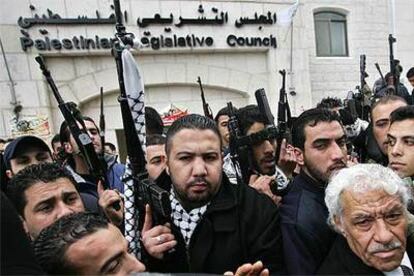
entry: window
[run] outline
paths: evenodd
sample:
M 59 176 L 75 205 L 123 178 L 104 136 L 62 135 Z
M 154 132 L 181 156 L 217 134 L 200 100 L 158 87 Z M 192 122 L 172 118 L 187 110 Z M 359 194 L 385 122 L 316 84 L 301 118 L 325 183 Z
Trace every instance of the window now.
M 318 12 L 314 14 L 315 25 L 316 47 L 317 56 L 348 56 L 347 35 L 346 23 L 346 19 L 345 15 L 335 12 L 325 12 Z

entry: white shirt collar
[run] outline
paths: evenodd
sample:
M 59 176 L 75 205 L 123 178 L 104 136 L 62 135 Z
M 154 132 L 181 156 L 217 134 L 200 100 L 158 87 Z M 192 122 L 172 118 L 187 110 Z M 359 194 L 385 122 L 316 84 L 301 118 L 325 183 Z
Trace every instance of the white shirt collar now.
M 389 276 L 402 276 L 404 275 L 402 270 L 400 266 L 397 267 L 397 268 L 391 271 L 387 272 L 382 272 L 384 275 Z M 400 265 L 404 265 L 412 269 L 413 269 L 409 258 L 407 252 L 405 252 L 402 260 Z

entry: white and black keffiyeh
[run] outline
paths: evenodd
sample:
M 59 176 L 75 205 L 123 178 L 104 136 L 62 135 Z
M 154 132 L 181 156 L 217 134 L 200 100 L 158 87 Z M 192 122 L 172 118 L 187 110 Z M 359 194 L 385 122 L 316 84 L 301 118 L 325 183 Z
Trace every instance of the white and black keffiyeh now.
M 189 245 L 190 239 L 197 225 L 200 221 L 207 208 L 208 204 L 198 208 L 192 209 L 189 213 L 181 206 L 180 202 L 176 198 L 174 192 L 172 188 L 170 195 L 170 199 L 172 211 L 171 215 L 172 221 L 180 230 L 182 234 L 185 241 L 187 248 Z

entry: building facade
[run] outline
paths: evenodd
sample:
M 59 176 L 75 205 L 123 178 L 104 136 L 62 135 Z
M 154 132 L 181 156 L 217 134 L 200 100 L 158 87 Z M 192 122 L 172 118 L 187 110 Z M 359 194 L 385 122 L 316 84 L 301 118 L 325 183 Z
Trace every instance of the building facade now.
M 203 113 L 197 77 L 201 77 L 206 98 L 214 114 L 230 101 L 237 107 L 255 102 L 254 92 L 259 88 L 265 88 L 274 115 L 276 113 L 282 79 L 278 71 L 283 69 L 287 71 L 286 88 L 292 112 L 296 115 L 313 106 L 322 98 L 328 96 L 346 97 L 348 91 L 355 89 L 359 82 L 360 54 L 366 54 L 366 69 L 369 75 L 367 81 L 371 85 L 379 76 L 373 63 L 379 63 L 384 74 L 389 71 L 388 33 L 392 33 L 397 39 L 393 52 L 404 68 L 402 82 L 409 85 L 405 77 L 406 70 L 414 65 L 414 27 L 414 0 L 301 0 L 296 6 L 293 0 L 201 1 L 183 0 L 125 0 L 120 3 L 126 30 L 135 34 L 138 47 L 134 52 L 134 56 L 142 71 L 145 85 L 146 103 L 161 112 L 173 104 L 192 113 Z M 119 89 L 114 58 L 111 54 L 111 45 L 115 30 L 114 8 L 111 0 L 1 0 L 0 35 L 3 46 L 0 64 L 0 137 L 9 137 L 31 128 L 30 125 L 42 124 L 52 134 L 57 132 L 63 118 L 35 59 L 38 54 L 43 56 L 64 100 L 76 102 L 83 114 L 99 120 L 100 90 L 103 86 L 107 133 L 107 140 L 118 144 L 117 130 L 123 129 L 118 101 Z M 14 111 L 18 111 L 20 123 L 16 124 Z M 288 20 L 293 13 L 292 25 Z M 40 135 L 48 135 L 46 131 Z

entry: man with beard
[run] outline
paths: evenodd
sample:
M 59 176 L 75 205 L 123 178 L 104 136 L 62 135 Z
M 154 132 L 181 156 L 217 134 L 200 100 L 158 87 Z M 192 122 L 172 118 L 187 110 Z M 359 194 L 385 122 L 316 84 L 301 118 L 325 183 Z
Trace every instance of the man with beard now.
M 326 190 L 325 202 L 329 211 L 329 223 L 339 234 L 322 266 L 318 270 L 318 274 L 335 275 L 413 275 L 412 266 L 414 259 L 413 242 L 407 239 L 408 212 L 406 208 L 410 195 L 405 184 L 393 171 L 378 164 L 359 164 L 341 171 L 332 178 Z
M 243 167 L 247 169 L 242 173 L 248 175 L 249 185 L 261 193 L 265 194 L 271 198 L 277 205 L 282 198 L 273 194 L 270 187 L 272 185 L 278 185 L 278 189 L 284 189 L 288 184 L 287 176 L 291 175 L 296 165 L 293 152 L 289 150 L 286 141 L 283 141 L 281 145 L 277 145 L 276 136 L 270 132 L 267 132 L 267 124 L 266 119 L 259 109 L 257 105 L 249 105 L 238 110 L 237 117 L 241 135 L 251 140 L 252 144 L 248 146 L 246 151 L 241 156 L 241 163 L 245 163 Z M 231 162 L 230 156 L 226 156 L 224 160 L 225 164 L 224 166 L 226 174 L 229 170 L 229 165 L 227 164 Z M 278 146 L 281 146 L 281 151 L 278 163 L 276 154 Z
M 229 139 L 230 135 L 229 134 L 228 124 L 229 118 L 229 110 L 227 106 L 219 110 L 214 119 L 217 124 L 221 137 L 223 150 L 224 156 L 228 154 Z
M 281 206 L 282 230 L 285 263 L 289 274 L 300 275 L 314 274 L 328 252 L 336 234 L 325 224 L 328 214 L 324 199 L 326 186 L 332 173 L 346 166 L 347 151 L 346 146 L 346 136 L 338 114 L 327 109 L 314 108 L 303 112 L 294 123 L 292 130 L 292 140 L 298 164 L 300 168 L 300 174 L 296 176 L 291 184 L 291 190 L 283 197 Z
M 174 122 L 167 132 L 166 150 L 167 158 L 167 170 L 157 180 L 158 185 L 170 192 L 171 216 L 171 223 L 163 225 L 152 225 L 151 209 L 147 206 L 141 241 L 148 257 L 146 266 L 149 271 L 168 272 L 180 272 L 221 274 L 228 271 L 236 272 L 236 275 L 266 275 L 282 271 L 282 250 L 278 210 L 270 200 L 246 185 L 231 185 L 222 170 L 222 160 L 221 141 L 219 131 L 214 121 L 204 116 L 193 114 L 181 118 Z M 256 263 L 251 265 L 245 263 Z

